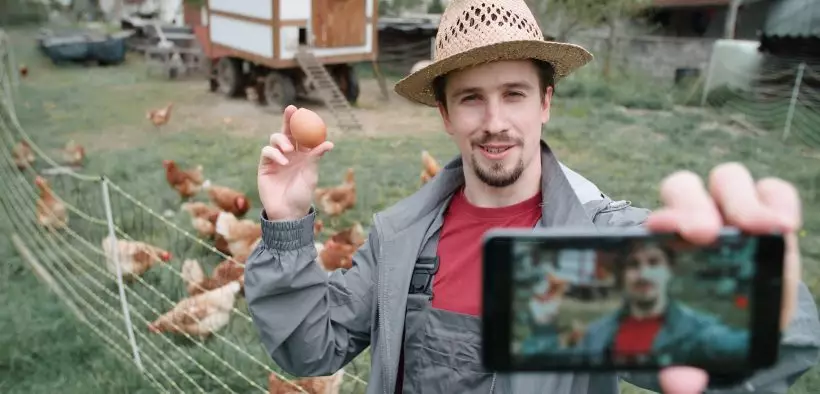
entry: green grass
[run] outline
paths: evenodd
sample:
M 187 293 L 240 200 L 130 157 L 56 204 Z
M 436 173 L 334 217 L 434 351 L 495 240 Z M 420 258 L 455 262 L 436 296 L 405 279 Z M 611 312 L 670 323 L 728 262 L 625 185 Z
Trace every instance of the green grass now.
M 143 66 L 132 58 L 127 66 L 107 68 L 55 68 L 35 51 L 30 32 L 13 32 L 18 58 L 29 65 L 31 76 L 22 82 L 17 106 L 21 123 L 39 146 L 57 159 L 58 150 L 70 137 L 88 146 L 87 174 L 104 174 L 157 213 L 178 209 L 179 199 L 165 183 L 161 160 L 172 157 L 184 166 L 203 164 L 208 179 L 244 190 L 252 199 L 254 216 L 259 205 L 255 182 L 258 153 L 268 134 L 279 128 L 275 115 L 257 115 L 251 103 L 229 103 L 233 111 L 245 107 L 249 111 L 234 113 L 230 126 L 221 121 L 226 100 L 206 92 L 206 81 L 174 82 L 147 77 Z M 653 208 L 659 206 L 657 185 L 668 173 L 683 167 L 704 175 L 717 163 L 733 160 L 745 162 L 756 176 L 778 175 L 797 184 L 802 193 L 805 217 L 805 235 L 801 240 L 805 280 L 815 295 L 820 294 L 820 222 L 817 189 L 820 173 L 816 152 L 781 143 L 778 132 L 759 136 L 729 127 L 722 115 L 673 107 L 672 94 L 645 84 L 606 85 L 583 73 L 559 84 L 550 123 L 544 135 L 567 165 L 588 177 L 610 196 L 632 200 L 637 205 Z M 0 291 L 6 301 L 0 308 L 0 391 L 7 393 L 147 393 L 153 389 L 128 362 L 114 355 L 95 333 L 72 316 L 55 295 L 35 277 L 5 237 L 0 238 Z M 153 308 L 164 312 L 171 304 L 146 285 L 151 285 L 173 301 L 181 297 L 184 291 L 177 274 L 183 258 L 199 257 L 209 271 L 220 259 L 114 192 L 112 203 L 118 225 L 134 237 L 169 247 L 175 256 L 169 267 L 153 269 L 139 282 L 130 285 L 128 295 L 143 357 L 155 361 L 186 393 L 198 391 L 174 368 L 173 362 L 207 392 L 226 392 L 188 359 L 187 355 L 222 379 L 237 392 L 254 391 L 254 387 L 208 354 L 210 350 L 260 386 L 267 387 L 265 370 L 216 337 L 200 346 L 188 340 L 145 335 L 143 319 L 154 320 Z M 341 226 L 358 220 L 368 226 L 372 215 L 418 188 L 419 150 L 426 149 L 444 161 L 456 152 L 431 110 L 418 121 L 431 127 L 413 134 L 392 132 L 387 115 L 376 136 L 334 136 L 337 147 L 321 163 L 321 185 L 338 183 L 347 167 L 355 167 L 358 187 L 358 205 L 342 219 Z M 123 333 L 123 322 L 111 316 L 120 310 L 115 284 L 95 269 L 103 263 L 87 246 L 70 238 L 35 235 L 33 226 L 21 220 L 31 207 L 31 191 L 3 164 L 0 178 L 13 187 L 0 200 L 10 208 L 0 222 L 3 234 L 19 233 L 42 262 L 86 299 L 87 306 L 80 305 L 102 333 Z M 102 218 L 100 183 L 54 178 L 56 191 L 91 216 Z M 269 363 L 252 326 L 236 317 L 221 335 L 264 363 Z M 168 127 L 157 131 L 145 120 L 145 111 L 173 100 L 178 105 Z M 97 248 L 106 228 L 72 215 L 72 229 Z M 813 394 L 820 389 L 820 370 L 815 369 L 801 379 L 790 393 Z M 367 354 L 348 370 L 367 378 Z M 167 220 L 185 229 L 191 228 L 185 215 L 177 215 Z M 349 381 L 344 392 L 364 392 Z M 2 149 L 10 150 L 10 139 L 3 133 Z M 116 341 L 130 355 L 126 340 Z M 40 159 L 34 169 L 43 170 L 46 164 Z M 103 299 L 100 305 L 85 289 Z M 379 111 L 392 111 L 393 106 L 383 105 Z M 638 392 L 624 384 L 624 393 Z M 244 299 L 236 307 L 245 312 Z M 106 317 L 105 323 L 91 309 Z M 398 112 L 391 117 L 410 116 Z

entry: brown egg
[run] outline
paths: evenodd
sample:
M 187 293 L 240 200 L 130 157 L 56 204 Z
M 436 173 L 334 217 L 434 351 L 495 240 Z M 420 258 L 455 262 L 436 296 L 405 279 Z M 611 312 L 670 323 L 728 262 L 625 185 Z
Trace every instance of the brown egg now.
M 299 146 L 297 147 L 305 147 L 311 149 L 315 148 L 326 140 L 327 132 L 326 125 L 319 115 L 309 109 L 303 108 L 299 108 L 292 116 L 290 120 L 290 128 L 292 136 Z

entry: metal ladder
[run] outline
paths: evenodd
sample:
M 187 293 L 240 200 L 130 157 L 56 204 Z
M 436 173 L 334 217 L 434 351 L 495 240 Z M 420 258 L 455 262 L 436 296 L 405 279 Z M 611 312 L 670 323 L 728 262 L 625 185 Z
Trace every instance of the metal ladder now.
M 347 99 L 325 68 L 309 49 L 300 46 L 295 56 L 297 62 L 307 78 L 308 82 L 312 84 L 318 92 L 321 98 L 334 115 L 340 128 L 346 131 L 359 131 L 363 128 Z

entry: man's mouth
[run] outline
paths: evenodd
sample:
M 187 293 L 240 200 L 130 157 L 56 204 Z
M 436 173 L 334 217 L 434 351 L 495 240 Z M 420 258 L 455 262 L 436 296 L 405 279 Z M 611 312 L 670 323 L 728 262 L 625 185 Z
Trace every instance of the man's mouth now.
M 504 152 L 512 148 L 514 146 L 510 145 L 479 145 L 480 148 L 485 151 L 492 154 L 499 154 Z
M 515 145 L 478 145 L 478 147 L 481 152 L 483 156 L 491 160 L 500 160 L 504 158 L 510 151 Z

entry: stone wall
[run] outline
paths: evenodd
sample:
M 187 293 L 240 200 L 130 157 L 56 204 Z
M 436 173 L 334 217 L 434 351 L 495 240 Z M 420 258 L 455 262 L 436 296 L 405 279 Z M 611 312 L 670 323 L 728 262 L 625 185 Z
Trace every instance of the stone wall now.
M 698 38 L 686 38 L 651 36 L 639 36 L 618 39 L 612 60 L 614 66 L 635 73 L 643 73 L 648 76 L 670 83 L 674 82 L 675 70 L 681 68 L 695 68 L 700 70 L 701 75 L 706 75 L 714 39 Z M 575 36 L 570 41 L 586 47 L 596 57 L 594 64 L 599 67 L 603 65 L 606 49 L 606 35 L 598 33 L 583 33 Z

